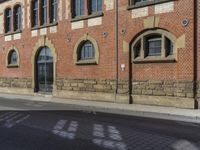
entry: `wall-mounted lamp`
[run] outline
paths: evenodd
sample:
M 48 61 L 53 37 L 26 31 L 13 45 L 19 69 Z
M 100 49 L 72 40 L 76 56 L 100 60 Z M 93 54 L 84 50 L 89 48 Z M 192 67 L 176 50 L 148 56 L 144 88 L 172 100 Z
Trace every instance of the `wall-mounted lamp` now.
M 103 32 L 102 34 L 104 38 L 108 36 L 108 32 Z
M 189 22 L 189 20 L 187 19 L 183 19 L 181 22 L 182 26 L 184 27 L 188 26 Z
M 122 28 L 120 32 L 121 32 L 122 36 L 123 35 L 126 33 L 126 29 L 124 28 Z

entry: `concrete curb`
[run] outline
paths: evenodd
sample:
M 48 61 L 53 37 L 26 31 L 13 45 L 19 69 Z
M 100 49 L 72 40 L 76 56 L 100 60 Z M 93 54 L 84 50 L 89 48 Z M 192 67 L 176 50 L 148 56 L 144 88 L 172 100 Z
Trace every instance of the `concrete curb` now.
M 91 106 L 86 106 L 70 104 L 72 108 L 73 107 L 76 110 L 88 111 L 94 113 L 99 113 L 97 112 L 103 113 L 116 114 L 121 115 L 125 115 L 139 117 L 149 118 L 162 119 L 167 120 L 180 121 L 194 123 L 200 123 L 200 117 L 196 116 L 187 116 L 174 114 L 164 113 L 157 112 L 143 111 L 128 110 L 124 109 L 117 109 L 101 107 Z
M 97 112 L 115 114 L 133 116 L 151 118 L 170 120 L 176 121 L 180 121 L 196 123 L 200 123 L 200 110 L 194 110 L 175 108 L 169 107 L 151 106 L 132 104 L 120 104 L 104 102 L 87 101 L 81 100 L 64 99 L 52 97 L 46 96 L 48 97 L 30 96 L 24 95 L 4 94 L 0 94 L 0 97 L 12 100 L 15 100 L 19 99 L 24 100 L 28 102 L 32 102 L 39 103 L 45 102 L 51 104 L 55 104 L 53 105 L 59 104 L 63 106 L 66 106 L 66 108 L 70 108 L 70 110 L 74 110 L 87 111 L 95 113 Z M 29 110 L 27 109 L 22 109 L 10 107 L 6 107 L 9 108 L 7 109 L 12 108 L 11 110 Z M 39 109 L 34 109 L 37 110 L 43 110 L 42 108 L 37 108 Z M 49 109 L 50 110 L 59 110 L 57 109 Z M 44 110 L 48 110 L 48 109 L 44 109 Z

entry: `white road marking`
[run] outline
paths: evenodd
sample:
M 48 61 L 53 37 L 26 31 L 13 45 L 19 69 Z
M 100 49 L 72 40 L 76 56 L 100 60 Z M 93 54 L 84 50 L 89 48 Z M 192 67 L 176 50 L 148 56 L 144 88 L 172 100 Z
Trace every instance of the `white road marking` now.
M 23 115 L 22 113 L 14 112 L 10 112 L 6 113 L 0 116 L 0 122 L 5 122 L 3 125 L 7 128 L 11 128 L 17 124 L 18 124 L 27 119 L 31 116 L 29 115 Z
M 5 113 L 1 115 L 0 114 L 0 118 L 2 118 L 7 115 L 13 112 L 8 112 L 6 113 Z
M 94 124 L 93 129 L 93 133 L 94 139 L 92 140 L 94 144 L 95 144 L 102 147 L 113 150 L 127 150 L 127 145 L 124 143 L 119 130 L 115 129 L 117 128 L 113 126 L 107 126 L 107 130 L 105 130 L 103 125 L 99 124 Z
M 53 133 L 60 136 L 61 137 L 66 138 L 70 140 L 74 140 L 75 138 L 78 127 L 78 123 L 77 121 L 73 121 L 69 122 L 69 125 L 66 131 L 65 132 L 64 128 L 66 125 L 68 121 L 66 120 L 59 120 L 54 127 L 52 131 Z
M 17 112 L 12 112 L 12 113 L 5 116 L 0 119 L 0 123 L 2 121 L 6 121 L 4 120 L 8 119 L 13 116 L 17 114 Z

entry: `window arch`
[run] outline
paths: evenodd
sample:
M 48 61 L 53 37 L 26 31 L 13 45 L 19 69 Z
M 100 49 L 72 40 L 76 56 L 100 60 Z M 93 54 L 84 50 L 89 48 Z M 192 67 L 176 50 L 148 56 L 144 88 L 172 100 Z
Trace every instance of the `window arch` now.
M 18 53 L 15 49 L 11 49 L 8 53 L 7 58 L 7 66 L 10 67 L 18 67 L 19 65 L 19 58 Z
M 14 5 L 14 31 L 19 31 L 21 29 L 22 15 L 21 6 L 20 5 L 16 5 L 15 7 Z
M 159 29 L 151 29 L 153 30 L 148 30 L 144 32 L 135 38 L 135 39 L 132 43 L 131 47 L 132 53 L 132 58 L 134 62 L 146 62 L 153 61 L 151 62 L 158 61 L 175 61 L 176 47 L 176 38 L 169 32 L 165 30 Z
M 84 64 L 98 64 L 99 60 L 99 50 L 96 40 L 91 37 L 87 34 L 86 34 L 78 40 L 74 48 L 73 57 L 75 64 L 79 65 Z
M 11 32 L 12 30 L 12 9 L 11 8 L 7 8 L 5 11 L 5 33 Z

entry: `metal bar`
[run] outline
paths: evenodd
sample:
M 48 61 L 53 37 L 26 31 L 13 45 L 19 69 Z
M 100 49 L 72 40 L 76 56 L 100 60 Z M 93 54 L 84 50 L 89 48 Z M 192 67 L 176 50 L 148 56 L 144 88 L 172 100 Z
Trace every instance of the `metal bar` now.
M 193 85 L 194 99 L 194 108 L 197 109 L 198 109 L 198 99 L 197 92 L 198 88 L 197 90 L 198 73 L 198 0 L 194 0 L 194 77 L 193 81 L 194 79 L 193 83 L 194 81 Z
M 118 71 L 118 63 L 119 65 L 118 58 L 118 50 L 119 52 L 118 48 L 119 50 L 118 41 L 119 37 L 118 36 L 118 27 L 119 29 L 118 22 L 118 16 L 119 18 L 118 9 L 118 0 L 116 0 L 116 82 L 115 97 L 115 101 L 116 103 L 116 98 L 118 91 L 118 80 L 119 76 Z

